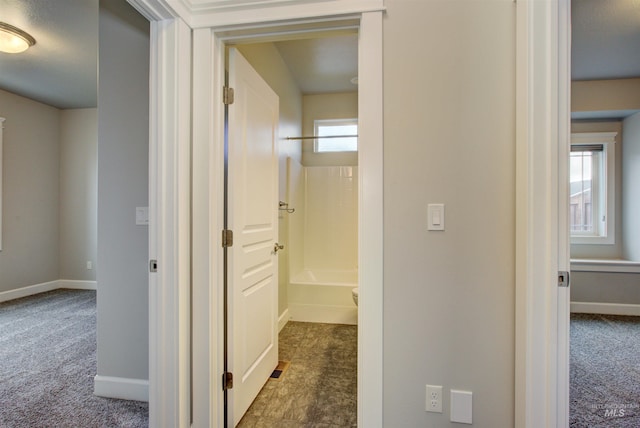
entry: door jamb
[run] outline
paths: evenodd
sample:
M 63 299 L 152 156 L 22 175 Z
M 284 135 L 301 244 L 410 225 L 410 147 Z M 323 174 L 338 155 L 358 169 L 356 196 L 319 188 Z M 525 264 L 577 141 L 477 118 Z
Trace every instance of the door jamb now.
M 153 0 L 126 0 L 150 22 L 149 179 L 149 259 L 157 261 L 157 272 L 149 274 L 149 425 L 156 427 L 175 427 L 186 428 L 190 426 L 191 387 L 190 307 L 191 301 L 191 184 L 190 180 L 191 168 L 191 30 L 184 20 L 164 2 Z
M 559 0 L 558 5 L 558 101 L 558 199 L 558 271 L 570 272 L 569 199 L 569 170 L 571 117 L 571 0 Z M 557 391 L 557 427 L 569 427 L 570 405 L 569 397 L 570 381 L 570 300 L 571 288 L 569 283 L 569 287 L 558 287 L 558 325 L 557 376 L 558 380 Z
M 155 426 L 190 427 L 192 414 L 210 426 L 222 426 L 221 395 L 216 380 L 221 371 L 221 338 L 216 327 L 221 325 L 221 311 L 192 311 L 185 296 L 192 283 L 204 285 L 193 287 L 192 301 L 215 307 L 220 301 L 221 267 L 210 260 L 221 260 L 216 232 L 220 230 L 220 171 L 202 168 L 220 163 L 220 152 L 209 147 L 210 141 L 220 138 L 222 126 L 219 120 L 221 105 L 212 101 L 220 99 L 221 73 L 210 73 L 216 70 L 224 70 L 219 53 L 222 46 L 209 29 L 193 30 L 193 49 L 200 54 L 192 56 L 191 31 L 182 16 L 188 16 L 188 11 L 175 9 L 164 0 L 126 0 L 151 22 L 150 97 L 150 220 L 149 257 L 158 260 L 158 273 L 149 277 L 149 390 L 150 425 Z M 382 144 L 383 140 L 382 71 L 382 15 L 384 8 L 371 3 L 366 8 L 349 10 L 349 14 L 360 14 L 360 70 L 368 70 L 360 76 L 361 88 L 370 88 L 365 95 L 360 91 L 359 103 L 370 111 L 363 116 L 363 139 L 368 140 L 368 150 L 361 154 L 362 161 L 377 165 L 367 174 L 361 174 L 360 199 L 365 218 L 361 218 L 359 245 L 367 250 L 367 255 L 359 254 L 360 266 L 372 266 L 369 274 L 361 275 L 361 282 L 368 278 L 368 289 L 360 294 L 361 307 L 358 322 L 371 324 L 371 330 L 359 338 L 359 351 L 368 353 L 367 363 L 359 364 L 359 383 L 363 396 L 358 405 L 358 423 L 373 428 L 382 426 L 382 355 L 383 215 Z M 314 8 L 317 16 L 337 15 L 337 3 Z M 308 11 L 292 5 L 291 12 L 299 20 L 310 18 Z M 185 331 L 190 319 L 197 330 Z M 191 196 L 191 205 L 182 200 L 186 194 Z M 191 228 L 198 231 L 190 242 Z M 192 243 L 193 261 L 188 249 Z M 192 72 L 195 91 L 191 89 Z M 192 365 L 197 376 L 191 376 Z
M 515 426 L 524 428 L 568 426 L 568 340 L 565 321 L 568 317 L 568 290 L 558 290 L 557 271 L 565 267 L 567 247 L 562 225 L 566 192 L 560 185 L 566 172 L 560 164 L 566 159 L 563 151 L 568 150 L 568 122 L 570 115 L 570 81 L 569 77 L 570 33 L 569 0 L 540 1 L 536 0 L 517 0 L 516 108 L 516 321 Z
M 360 189 L 359 264 L 361 268 L 360 281 L 368 286 L 360 292 L 359 321 L 359 355 L 367 355 L 367 359 L 358 358 L 358 422 L 359 426 L 382 427 L 382 288 L 383 278 L 382 261 L 383 217 L 382 144 L 383 140 L 382 115 L 382 11 L 360 13 L 359 62 L 359 132 L 361 141 L 365 141 L 359 152 Z M 220 191 L 222 185 L 221 166 L 223 161 L 222 90 L 224 78 L 224 42 L 229 39 L 229 27 L 224 27 L 224 38 L 218 35 L 215 28 L 194 29 L 193 126 L 193 148 L 194 284 L 201 283 L 195 279 L 205 267 L 207 260 L 221 260 L 222 249 L 217 243 L 217 232 L 222 230 Z M 222 394 L 217 391 L 219 377 L 210 373 L 222 373 L 222 355 L 220 355 L 222 284 L 220 276 L 221 269 L 214 270 L 209 266 L 208 274 L 200 277 L 210 288 L 206 291 L 194 286 L 193 327 L 194 373 L 200 373 L 193 377 L 193 424 L 200 426 L 222 426 Z M 209 360 L 196 361 L 197 349 L 208 353 Z M 264 27 L 267 35 L 269 23 L 255 24 L 256 28 Z M 200 236 L 214 236 L 205 243 Z M 286 23 L 300 23 L 301 19 L 293 19 Z M 204 299 L 195 298 L 199 292 Z M 202 302 L 213 304 L 207 308 Z M 306 17 L 305 23 L 314 18 Z M 208 308 L 216 308 L 213 314 Z

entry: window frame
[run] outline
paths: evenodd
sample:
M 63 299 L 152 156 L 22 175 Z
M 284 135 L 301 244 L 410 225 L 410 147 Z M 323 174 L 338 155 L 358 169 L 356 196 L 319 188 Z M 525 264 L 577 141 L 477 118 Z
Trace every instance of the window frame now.
M 314 119 L 314 136 L 319 136 L 319 126 L 351 126 L 356 125 L 356 133 L 357 135 L 358 119 L 356 118 L 345 118 L 341 119 Z M 322 138 L 314 138 L 313 150 L 315 154 L 345 153 L 358 153 L 357 140 L 356 136 L 356 150 L 331 150 L 319 151 L 319 142 Z
M 603 146 L 602 159 L 599 166 L 594 165 L 592 185 L 592 215 L 594 226 L 594 233 L 589 232 L 577 233 L 569 230 L 571 244 L 586 245 L 615 245 L 615 179 L 616 175 L 615 166 L 615 145 L 617 132 L 597 132 L 593 133 L 571 133 L 571 146 L 590 145 L 598 144 Z M 601 219 L 604 214 L 604 220 Z

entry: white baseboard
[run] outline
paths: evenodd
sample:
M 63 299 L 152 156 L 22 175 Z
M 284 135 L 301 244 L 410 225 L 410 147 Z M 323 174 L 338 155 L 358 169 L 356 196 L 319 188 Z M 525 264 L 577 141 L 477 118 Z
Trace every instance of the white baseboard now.
M 355 306 L 327 306 L 289 303 L 289 311 L 291 315 L 290 319 L 293 321 L 312 322 L 339 324 L 344 324 L 357 325 L 358 317 L 358 310 Z
M 278 332 L 280 332 L 285 326 L 289 320 L 290 319 L 289 310 L 287 307 L 278 320 Z
M 588 313 L 597 314 L 620 315 L 640 316 L 640 305 L 632 304 L 601 303 L 582 302 L 571 302 L 570 309 L 572 313 Z
M 58 280 L 52 281 L 20 288 L 3 292 L 0 292 L 0 302 L 4 302 L 41 293 L 54 290 L 60 288 L 58 284 Z
M 104 397 L 149 402 L 149 381 L 145 380 L 106 376 L 96 375 L 94 378 L 94 395 Z
M 625 273 L 640 273 L 640 262 L 627 260 L 589 259 L 572 259 L 570 264 L 571 272 L 596 272 Z
M 0 302 L 8 301 L 41 293 L 63 288 L 70 289 L 93 290 L 97 290 L 97 282 L 95 281 L 71 280 L 61 279 L 59 280 L 51 281 L 39 284 L 23 287 L 16 289 L 3 292 L 0 292 Z
M 62 279 L 58 281 L 59 283 L 59 288 L 73 289 L 88 290 L 97 290 L 97 281 L 79 280 L 72 280 Z

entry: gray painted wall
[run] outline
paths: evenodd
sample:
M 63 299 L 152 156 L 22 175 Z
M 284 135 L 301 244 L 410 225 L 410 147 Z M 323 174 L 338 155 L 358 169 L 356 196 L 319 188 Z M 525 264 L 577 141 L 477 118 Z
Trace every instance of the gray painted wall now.
M 140 379 L 148 379 L 148 227 L 135 225 L 135 207 L 148 206 L 148 160 L 149 40 L 149 23 L 123 0 L 101 0 L 100 5 L 99 38 L 98 139 L 98 229 L 97 276 L 98 285 L 97 330 L 97 345 L 98 375 Z
M 59 179 L 60 127 L 60 111 L 53 107 L 0 90 L 0 116 L 7 118 L 4 124 L 3 177 L 3 248 L 0 252 L 0 292 L 16 289 L 59 279 L 59 258 L 58 254 L 59 240 Z
M 60 176 L 60 278 L 65 279 L 92 281 L 96 279 L 97 223 L 97 108 L 62 110 L 60 116 L 61 123 Z M 87 269 L 87 261 L 91 261 L 94 266 L 91 270 Z
M 634 273 L 589 272 L 572 272 L 571 277 L 571 301 L 576 302 L 607 303 L 632 304 L 640 304 L 640 274 Z
M 622 259 L 640 261 L 640 225 L 637 220 L 640 212 L 640 190 L 638 186 L 640 182 L 640 114 L 636 114 L 620 122 L 598 122 L 574 124 L 571 129 L 575 132 L 592 132 L 619 131 L 616 146 L 616 245 L 571 245 L 571 258 L 587 258 Z M 578 302 L 636 304 L 640 304 L 640 275 L 632 273 L 592 272 L 572 272 L 571 283 L 571 301 Z
M 451 388 L 473 391 L 473 427 L 514 427 L 515 271 L 515 80 L 516 3 L 509 1 L 423 1 L 387 0 L 384 21 L 384 409 L 384 427 L 461 427 L 450 421 L 448 392 Z M 425 413 L 425 383 L 444 386 L 444 414 Z M 427 232 L 427 207 L 429 203 L 446 203 L 446 231 Z
M 638 113 L 624 120 L 623 125 L 623 138 L 624 142 L 623 151 L 623 162 L 622 167 L 624 172 L 623 177 L 622 189 L 623 193 L 623 204 L 622 208 L 623 214 L 623 227 L 625 235 L 623 242 L 623 250 L 625 257 L 629 260 L 640 261 L 640 218 L 640 113 Z

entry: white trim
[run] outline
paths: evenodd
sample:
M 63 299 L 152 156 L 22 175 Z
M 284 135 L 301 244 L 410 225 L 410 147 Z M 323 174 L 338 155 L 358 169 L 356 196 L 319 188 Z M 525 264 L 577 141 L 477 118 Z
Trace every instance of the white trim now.
M 569 304 L 569 291 L 557 287 L 557 274 L 561 267 L 568 268 L 567 245 L 568 232 L 559 221 L 567 219 L 558 217 L 567 213 L 558 204 L 567 204 L 566 191 L 560 191 L 559 180 L 565 178 L 564 169 L 559 168 L 559 161 L 564 161 L 568 147 L 569 89 L 568 85 L 569 61 L 567 54 L 569 47 L 569 0 L 540 1 L 536 0 L 519 0 L 516 4 L 516 233 L 516 283 L 515 426 L 521 428 L 566 427 L 568 412 L 568 346 L 567 323 Z
M 358 416 L 360 425 L 374 428 L 382 426 L 382 351 L 382 278 L 383 264 L 382 238 L 383 234 L 382 217 L 383 205 L 382 158 L 382 111 L 382 12 L 370 12 L 362 15 L 360 25 L 359 66 L 359 105 L 360 139 L 367 142 L 367 149 L 359 151 L 360 195 L 360 248 L 364 248 L 360 254 L 361 277 L 368 279 L 368 291 L 360 296 L 359 325 L 359 352 L 361 364 L 359 371 L 359 405 Z M 194 122 L 194 137 L 199 134 L 211 137 L 200 142 L 194 139 L 194 146 L 213 140 L 213 154 L 221 163 L 223 146 L 223 128 L 216 122 L 213 127 L 208 119 L 212 117 L 218 123 L 222 115 L 221 94 L 224 58 L 223 40 L 233 40 L 233 32 L 227 27 L 220 38 L 216 28 L 213 29 L 213 41 L 210 45 L 194 46 L 194 60 L 198 65 L 198 72 L 194 74 L 194 94 L 209 94 L 211 82 L 204 81 L 214 76 L 213 95 L 209 100 L 209 105 L 203 105 L 205 96 L 197 104 L 194 97 L 194 119 L 201 113 L 204 119 L 199 125 Z M 220 193 L 196 193 L 195 186 L 193 198 L 202 208 L 207 202 L 214 205 L 209 215 L 216 231 L 222 229 L 221 216 L 215 216 L 216 209 L 221 209 L 221 201 L 211 199 L 212 195 L 218 199 Z M 221 187 L 221 166 L 208 168 L 210 186 L 215 189 Z M 221 394 L 218 394 L 218 407 L 212 405 L 208 414 L 202 414 L 203 418 L 219 419 L 222 412 Z M 220 344 L 212 342 L 222 337 L 221 322 L 210 346 L 218 346 L 219 361 L 222 361 Z M 206 425 L 200 417 L 200 412 L 194 412 L 194 423 Z M 286 24 L 300 24 L 296 21 L 288 23 L 279 22 L 280 31 L 286 33 Z M 214 281 L 218 295 L 222 287 L 220 278 L 216 277 Z M 204 180 L 205 173 L 194 171 L 194 176 Z M 221 314 L 221 299 L 218 299 L 217 315 Z M 218 377 L 213 377 L 214 387 L 218 385 Z M 200 230 L 194 229 L 194 236 L 202 234 Z M 199 375 L 194 377 L 196 383 L 200 379 Z M 194 366 L 194 372 L 199 373 L 199 369 Z M 259 37 L 259 30 L 253 34 Z M 212 395 L 209 402 L 215 402 Z M 308 17 L 307 23 L 314 19 Z M 272 27 L 267 26 L 265 32 Z
M 280 332 L 286 325 L 291 318 L 289 311 L 289 307 L 279 316 L 278 323 L 278 332 Z
M 83 280 L 76 280 L 60 279 L 58 282 L 58 288 L 72 289 L 85 290 L 97 290 L 97 281 Z
M 617 132 L 595 132 L 591 133 L 571 133 L 571 144 L 578 144 L 576 145 L 585 144 L 612 143 L 615 144 L 616 140 Z
M 160 227 L 158 223 L 158 218 L 160 214 L 159 193 L 160 186 L 159 178 L 164 170 L 159 163 L 160 144 L 158 139 L 160 114 L 157 103 L 161 93 L 159 63 L 158 57 L 163 46 L 160 39 L 158 22 L 150 21 L 150 41 L 149 98 L 149 198 L 149 260 L 157 260 L 161 252 L 159 245 Z M 159 285 L 160 279 L 158 274 L 149 273 L 149 419 L 150 423 L 156 423 L 166 416 L 166 412 L 175 411 L 175 405 L 171 400 L 175 397 L 166 395 L 157 385 L 162 384 L 163 374 L 161 368 L 163 364 L 167 350 L 159 329 L 157 325 L 161 317 L 163 302 L 162 294 Z M 173 385 L 172 381 L 176 377 L 168 377 L 167 384 Z M 168 410 L 161 410 L 166 406 Z
M 640 262 L 624 260 L 609 260 L 603 259 L 599 260 L 595 259 L 571 259 L 571 272 L 600 272 L 623 273 L 640 273 Z
M 128 2 L 150 21 L 150 54 L 149 177 L 149 258 L 158 261 L 158 271 L 149 275 L 149 422 L 152 427 L 186 428 L 190 426 L 191 412 L 191 328 L 190 297 L 191 279 L 191 164 L 191 30 L 180 17 L 189 17 L 184 3 L 167 0 L 128 0 Z
M 94 380 L 94 395 L 102 397 L 149 402 L 149 381 L 145 380 L 126 378 L 95 375 Z
M 97 285 L 96 281 L 67 280 L 61 279 L 60 280 L 56 280 L 15 289 L 2 292 L 0 292 L 0 302 L 3 302 L 38 294 L 58 289 L 97 290 Z
M 177 144 L 189 140 L 185 118 L 189 118 L 189 109 L 183 104 L 184 90 L 191 82 L 186 73 L 191 65 L 191 50 L 187 43 L 178 43 L 171 37 L 179 17 L 192 27 L 234 26 L 243 23 L 245 28 L 269 26 L 278 31 L 289 19 L 310 25 L 347 19 L 349 14 L 362 16 L 360 30 L 360 93 L 367 92 L 359 101 L 370 129 L 366 137 L 371 149 L 360 153 L 360 162 L 375 166 L 360 177 L 361 205 L 370 209 L 361 218 L 360 245 L 367 245 L 359 260 L 367 262 L 361 276 L 369 279 L 368 291 L 360 296 L 359 352 L 368 358 L 359 368 L 359 425 L 373 428 L 382 426 L 382 341 L 383 333 L 382 310 L 383 259 L 382 150 L 382 22 L 383 0 L 325 0 L 284 4 L 280 7 L 250 8 L 228 14 L 204 10 L 182 0 L 127 0 L 151 21 L 150 120 L 150 258 L 159 261 L 158 275 L 150 275 L 150 346 L 150 425 L 187 427 L 189 418 L 189 391 L 183 388 L 190 378 L 184 356 L 189 353 L 189 334 L 183 331 L 185 317 L 189 316 L 188 309 L 173 290 L 189 285 L 187 260 L 190 256 L 183 231 L 189 226 L 189 220 L 177 212 L 185 207 L 178 195 L 189 195 L 188 178 L 181 166 L 184 156 L 171 156 L 171 148 L 177 145 L 183 151 L 189 148 L 188 144 Z M 214 37 L 204 58 L 204 64 L 214 82 L 209 106 L 195 99 L 202 89 L 211 94 L 202 84 L 204 72 L 194 73 L 194 122 L 193 126 L 194 148 L 206 137 L 215 144 L 208 158 L 215 164 L 219 163 L 221 127 L 219 121 L 221 107 L 220 100 L 223 52 L 221 38 Z M 214 329 L 203 346 L 211 352 L 211 366 L 210 387 L 203 398 L 194 384 L 194 390 L 203 401 L 208 422 L 202 426 L 221 426 L 222 410 L 219 389 L 221 338 L 219 327 Z M 215 226 L 211 236 L 216 237 L 221 223 L 217 212 L 220 205 L 220 171 L 215 167 L 207 175 L 194 170 L 194 180 L 209 180 L 211 193 L 204 195 L 193 194 L 194 211 L 208 204 L 209 213 L 201 212 Z M 207 292 L 216 303 L 206 325 L 211 329 L 221 324 L 220 271 L 217 265 L 207 265 L 208 272 L 193 272 L 193 276 L 205 280 L 193 286 L 215 287 Z M 194 63 L 202 64 L 197 57 L 204 51 L 194 43 Z M 217 245 L 209 253 L 219 260 L 220 250 Z M 192 248 L 202 251 L 206 245 L 199 240 Z M 195 379 L 200 379 L 201 367 L 194 367 Z M 204 269 L 205 265 L 198 262 L 192 269 Z M 199 415 L 194 403 L 194 426 Z M 213 118 L 213 123 L 204 121 L 197 117 Z M 194 341 L 202 336 L 194 333 Z
M 634 304 L 599 303 L 585 302 L 571 302 L 571 313 L 578 313 L 601 314 L 616 315 L 640 316 L 640 305 Z
M 572 234 L 570 237 L 571 244 L 584 245 L 611 245 L 615 244 L 615 230 L 616 226 L 615 221 L 616 216 L 615 209 L 616 178 L 615 145 L 617 132 L 599 132 L 595 133 L 571 133 L 571 145 L 599 144 L 603 144 L 604 148 L 603 152 L 604 160 L 601 166 L 605 170 L 595 174 L 605 178 L 606 182 L 606 188 L 605 190 L 600 177 L 595 177 L 592 189 L 593 223 L 597 231 L 591 234 L 581 233 Z M 602 216 L 604 207 L 605 221 L 597 220 Z M 601 194 L 604 190 L 606 202 L 603 202 Z
M 192 204 L 192 250 L 193 306 L 192 357 L 193 371 L 192 386 L 193 426 L 213 427 L 223 425 L 223 393 L 219 381 L 224 370 L 224 361 L 220 351 L 223 347 L 223 337 L 220 333 L 223 322 L 223 297 L 221 284 L 223 279 L 222 258 L 223 250 L 220 244 L 220 235 L 223 223 L 222 210 L 218 208 L 223 205 L 223 170 L 210 166 L 222 164 L 224 157 L 223 149 L 211 143 L 222 136 L 223 124 L 221 120 L 223 115 L 222 102 L 214 103 L 222 95 L 215 91 L 224 85 L 223 77 L 214 70 L 224 69 L 224 48 L 219 44 L 215 45 L 211 29 L 198 29 L 193 31 L 193 84 L 195 89 L 193 93 Z
M 50 291 L 55 290 L 59 288 L 59 280 L 54 280 L 56 281 L 51 281 L 34 285 L 23 287 L 17 289 L 0 292 L 0 303 L 3 302 L 38 294 L 41 293 Z
M 360 248 L 364 248 L 360 253 L 361 277 L 368 280 L 367 293 L 360 295 L 359 346 L 360 363 L 359 374 L 359 407 L 358 416 L 360 425 L 374 428 L 382 426 L 382 351 L 382 278 L 383 264 L 382 238 L 383 234 L 382 217 L 382 169 L 382 139 L 382 12 L 370 12 L 362 15 L 360 27 L 359 68 L 359 105 L 360 139 L 367 142 L 367 149 L 359 151 L 360 192 Z M 213 189 L 221 189 L 221 165 L 223 149 L 223 138 L 221 94 L 224 58 L 224 40 L 233 40 L 233 33 L 227 26 L 220 38 L 216 28 L 212 29 L 213 42 L 208 44 L 202 41 L 194 45 L 194 64 L 199 64 L 194 77 L 194 95 L 194 107 L 194 157 L 196 147 L 209 141 L 214 141 L 209 159 L 215 159 L 216 166 L 208 166 L 206 171 L 194 171 L 194 177 L 198 180 L 210 180 L 208 185 Z M 220 192 L 203 192 L 205 185 L 194 186 L 194 209 L 203 210 L 208 203 L 211 211 L 194 215 L 210 216 L 217 242 L 223 219 L 216 211 L 221 211 Z M 211 425 L 222 416 L 222 394 L 218 394 L 216 407 L 216 397 L 209 392 L 209 397 L 194 396 L 194 425 Z M 220 275 L 219 271 L 212 277 L 215 288 L 210 295 L 217 295 L 217 306 L 208 306 L 217 310 L 213 317 L 222 313 L 220 294 L 222 288 Z M 222 323 L 218 322 L 217 334 L 212 336 L 208 345 L 217 350 L 218 364 L 222 362 L 220 339 L 222 335 Z M 207 391 L 217 391 L 219 376 L 211 376 L 213 386 Z M 194 365 L 194 382 L 199 383 L 201 370 Z M 204 406 L 195 406 L 197 399 L 212 404 L 205 410 Z M 286 33 L 286 24 L 300 24 L 296 22 L 285 23 L 279 22 L 280 31 Z M 206 393 L 206 389 L 194 385 L 194 390 Z M 194 229 L 194 236 L 200 236 L 203 229 Z M 203 167 L 199 161 L 194 163 L 194 168 Z M 195 30 L 194 35 L 206 30 Z M 200 114 L 203 119 L 195 123 Z M 308 23 L 314 19 L 308 16 Z M 259 30 L 253 34 L 259 37 Z M 201 274 L 194 271 L 194 277 Z M 216 123 L 211 124 L 211 116 Z M 218 243 L 216 251 L 220 252 Z
M 236 7 L 219 6 L 219 2 L 207 0 L 191 7 L 192 12 L 188 20 L 192 28 L 216 27 L 220 29 L 231 26 L 237 27 L 242 25 L 253 26 L 273 25 L 281 21 L 298 20 L 324 18 L 331 21 L 337 16 L 352 14 L 358 15 L 364 12 L 372 12 L 384 10 L 383 0 L 285 0 L 269 1 L 269 5 L 263 0 L 247 2 L 241 5 L 235 2 Z M 171 4 L 180 4 L 183 0 L 172 0 Z M 225 5 L 229 3 L 223 0 Z
M 165 20 L 172 20 L 186 15 L 186 9 L 184 8 L 177 7 L 176 2 L 164 0 L 127 0 L 139 13 L 152 23 Z
M 158 271 L 149 275 L 149 421 L 152 427 L 189 427 L 190 423 L 190 292 L 191 259 L 190 242 L 190 220 L 191 80 L 191 32 L 188 26 L 178 18 L 178 13 L 163 0 L 127 0 L 150 21 L 150 66 L 149 165 L 149 258 L 158 261 Z
M 358 309 L 354 306 L 341 306 L 319 305 L 308 304 L 290 303 L 288 309 L 291 315 L 290 318 L 293 321 L 323 323 L 357 325 L 358 317 Z
M 359 86 L 358 96 L 359 116 L 359 137 L 360 147 L 358 153 L 359 173 L 359 284 L 365 284 L 359 288 L 358 326 L 358 426 L 370 428 L 383 427 L 383 328 L 383 298 L 384 276 L 383 233 L 384 229 L 383 216 L 384 209 L 383 200 L 384 187 L 383 174 L 383 141 L 384 137 L 383 120 L 383 12 L 368 12 L 361 15 L 358 52 Z
M 557 61 L 557 104 L 558 140 L 556 152 L 558 157 L 557 164 L 557 208 L 556 217 L 558 224 L 557 244 L 558 258 L 557 271 L 568 271 L 570 267 L 569 182 L 569 169 L 571 121 L 571 15 L 570 0 L 558 0 L 557 41 L 558 46 Z M 557 383 L 557 406 L 556 427 L 560 428 L 569 427 L 569 419 L 570 403 L 569 399 L 570 377 L 570 287 L 558 287 L 554 284 L 557 294 L 557 350 L 555 355 L 557 371 L 556 375 Z

